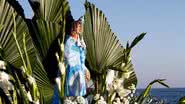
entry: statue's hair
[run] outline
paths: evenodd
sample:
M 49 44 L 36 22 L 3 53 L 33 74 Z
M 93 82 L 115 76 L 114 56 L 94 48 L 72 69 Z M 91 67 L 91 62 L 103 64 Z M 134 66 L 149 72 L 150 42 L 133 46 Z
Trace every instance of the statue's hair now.
M 79 24 L 83 24 L 82 23 L 81 19 L 79 19 L 77 20 L 72 23 L 71 32 L 72 34 L 72 32 L 76 32 L 76 29 Z

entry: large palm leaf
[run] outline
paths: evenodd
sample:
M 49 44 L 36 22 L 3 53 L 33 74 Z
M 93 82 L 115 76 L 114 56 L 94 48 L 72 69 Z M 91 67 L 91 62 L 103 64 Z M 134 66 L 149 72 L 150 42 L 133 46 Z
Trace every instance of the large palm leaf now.
M 66 27 L 68 28 L 73 20 L 72 16 L 71 15 L 69 5 L 67 1 L 67 0 L 29 0 L 29 2 L 34 12 L 34 17 L 31 21 L 32 27 L 30 28 L 32 33 L 32 29 L 33 31 L 32 35 L 34 35 L 34 39 L 37 47 L 38 45 L 40 48 L 36 48 L 43 53 L 40 55 L 45 57 L 45 56 L 47 53 L 46 49 L 48 51 L 51 45 L 54 40 L 59 41 L 55 38 L 58 36 L 59 36 L 60 40 L 63 40 L 63 36 L 64 36 L 66 31 Z M 42 48 L 40 47 L 45 47 L 44 49 L 40 49 Z M 48 44 L 45 44 L 46 43 Z
M 32 35 L 33 41 L 39 55 L 39 59 L 40 59 L 44 66 L 44 68 L 48 74 L 48 76 L 52 81 L 55 76 L 56 78 L 57 73 L 57 61 L 55 57 L 55 54 L 58 50 L 58 38 L 61 34 L 61 32 L 62 26 L 57 23 L 52 22 L 43 20 L 41 19 L 37 19 L 39 20 L 29 20 L 29 23 L 27 22 L 29 24 L 29 28 Z
M 36 79 L 37 84 L 40 91 L 41 97 L 43 99 L 40 101 L 44 103 L 42 104 L 50 104 L 52 99 L 53 93 L 54 88 L 53 87 L 50 83 L 49 79 L 40 60 L 39 58 L 32 64 L 34 64 L 32 70 L 33 68 L 33 75 Z
M 40 54 L 42 60 L 42 62 L 45 57 L 46 57 L 50 47 L 53 42 L 57 37 L 60 34 L 61 30 L 61 25 L 57 24 L 59 23 L 54 23 L 49 21 L 45 21 L 40 19 L 41 20 L 31 21 L 31 24 L 29 24 L 29 28 L 30 26 L 32 30 L 33 28 L 34 33 L 33 31 L 32 34 L 33 40 L 37 49 Z
M 29 4 L 30 3 L 33 10 L 35 14 L 35 18 L 38 19 L 38 18 L 41 19 L 48 21 L 56 22 L 58 23 L 62 21 L 63 21 L 63 18 L 64 20 L 66 15 L 69 11 L 70 13 L 69 9 L 69 5 L 67 1 L 68 0 L 29 0 Z
M 34 53 L 32 41 L 31 36 L 29 34 L 28 29 L 24 20 L 15 10 L 6 0 L 0 0 L 0 23 L 2 27 L 2 29 L 0 33 L 0 42 L 1 52 L 0 54 L 2 58 L 13 65 L 18 68 L 21 66 L 22 66 L 22 62 L 18 52 L 16 49 L 16 46 L 15 41 L 13 37 L 13 26 L 14 28 L 13 19 L 13 13 L 15 13 L 15 18 L 17 34 L 17 38 L 18 42 L 20 45 L 20 47 L 23 47 L 22 42 L 23 37 L 23 33 L 26 33 L 26 43 L 27 51 L 30 55 L 30 57 L 34 57 L 33 53 Z
M 59 51 L 59 44 L 58 40 L 60 40 L 60 45 L 64 40 L 64 36 L 69 33 L 69 30 L 71 26 L 71 21 L 72 23 L 73 19 L 70 12 L 69 5 L 67 1 L 68 0 L 29 0 L 29 4 L 30 2 L 32 9 L 33 7 L 34 14 L 34 18 L 28 22 L 30 31 L 34 40 L 34 43 L 39 52 L 42 59 L 42 62 L 45 68 L 45 69 L 48 73 L 49 78 L 52 79 L 57 76 L 57 61 L 55 57 L 56 52 Z
M 122 52 L 123 50 L 121 45 L 115 34 L 112 31 L 104 14 L 100 10 L 95 7 L 95 5 L 91 4 L 88 2 L 87 1 L 85 5 L 86 7 L 86 12 L 84 18 L 85 23 L 84 24 L 84 32 L 83 34 L 85 42 L 87 46 L 87 59 L 92 70 L 98 73 L 103 73 L 108 68 L 115 65 L 116 63 L 114 62 L 119 62 L 118 59 L 123 56 Z
M 91 70 L 92 71 L 96 73 L 95 76 L 99 74 L 101 77 L 104 72 L 105 74 L 107 69 L 111 69 L 119 71 L 124 75 L 129 73 L 129 77 L 124 79 L 124 87 L 127 88 L 133 84 L 136 86 L 137 84 L 137 78 L 134 70 L 133 65 L 130 59 L 130 53 L 132 48 L 143 38 L 146 33 L 143 33 L 139 36 L 135 38 L 131 45 L 127 44 L 127 45 L 126 49 L 123 48 L 119 42 L 115 34 L 112 32 L 110 27 L 104 14 L 93 5 L 88 2 L 85 3 L 86 9 L 86 13 L 84 17 L 85 21 L 84 26 L 84 37 L 87 47 L 87 56 L 88 64 Z M 100 82 L 103 83 L 105 82 Z
M 23 15 L 21 13 L 21 17 L 19 14 L 16 13 L 20 13 L 19 9 L 13 9 L 16 8 L 21 8 L 20 5 L 9 5 L 12 4 L 16 4 L 13 2 L 17 2 L 14 0 L 9 1 L 7 0 L 0 0 L 0 23 L 3 27 L 0 33 L 0 40 L 1 50 L 1 54 L 0 54 L 3 59 L 7 61 L 14 66 L 18 68 L 23 65 L 22 62 L 22 61 L 16 48 L 16 44 L 12 34 L 14 26 L 13 21 L 13 13 L 15 13 L 16 31 L 17 36 L 16 36 L 21 49 L 23 49 L 23 42 L 22 44 L 23 37 L 23 33 L 26 33 L 26 38 L 25 36 L 27 52 L 29 57 L 32 68 L 34 78 L 35 77 L 38 84 L 39 89 L 42 94 L 44 101 L 48 101 L 51 100 L 52 93 L 53 89 L 51 86 L 47 77 L 47 75 L 42 65 L 41 63 L 40 65 L 40 60 L 41 60 L 35 48 L 34 47 L 31 36 L 29 33 L 28 28 L 25 21 L 23 20 L 25 19 Z M 8 3 L 11 2 L 10 4 Z
M 92 76 L 92 77 L 95 82 L 95 84 L 96 92 L 99 93 L 99 91 L 103 94 L 105 90 L 105 81 L 107 69 L 119 70 L 120 72 L 120 66 L 122 61 L 123 55 L 123 49 L 118 39 L 114 33 L 113 33 L 107 20 L 105 16 L 102 11 L 95 7 L 96 6 L 88 2 L 85 3 L 86 12 L 84 18 L 84 30 L 83 35 L 85 42 L 87 46 L 87 57 L 88 65 L 90 69 Z

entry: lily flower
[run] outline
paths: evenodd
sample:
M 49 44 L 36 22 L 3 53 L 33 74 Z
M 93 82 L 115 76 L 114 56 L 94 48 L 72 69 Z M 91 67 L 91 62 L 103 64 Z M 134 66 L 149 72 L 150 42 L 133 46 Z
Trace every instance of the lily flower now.
M 0 61 L 0 69 L 4 69 L 5 71 L 6 67 L 6 62 L 1 60 Z

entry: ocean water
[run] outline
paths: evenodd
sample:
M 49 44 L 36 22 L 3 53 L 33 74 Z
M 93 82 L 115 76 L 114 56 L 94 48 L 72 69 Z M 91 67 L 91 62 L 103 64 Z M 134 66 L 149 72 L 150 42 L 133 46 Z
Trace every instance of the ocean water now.
M 164 102 L 165 100 L 165 104 L 177 104 L 178 100 L 182 97 L 185 96 L 185 88 L 153 88 L 152 87 L 151 92 L 152 97 L 163 100 Z M 143 91 L 145 90 L 143 89 L 138 89 L 137 91 L 136 89 L 136 94 L 138 94 L 142 92 Z

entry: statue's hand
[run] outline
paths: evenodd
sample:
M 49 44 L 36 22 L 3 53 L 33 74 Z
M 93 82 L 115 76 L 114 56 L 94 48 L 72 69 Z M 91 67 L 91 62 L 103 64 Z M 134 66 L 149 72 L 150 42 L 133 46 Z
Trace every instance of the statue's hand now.
M 90 80 L 90 73 L 88 69 L 87 68 L 85 74 L 86 82 L 87 84 Z

